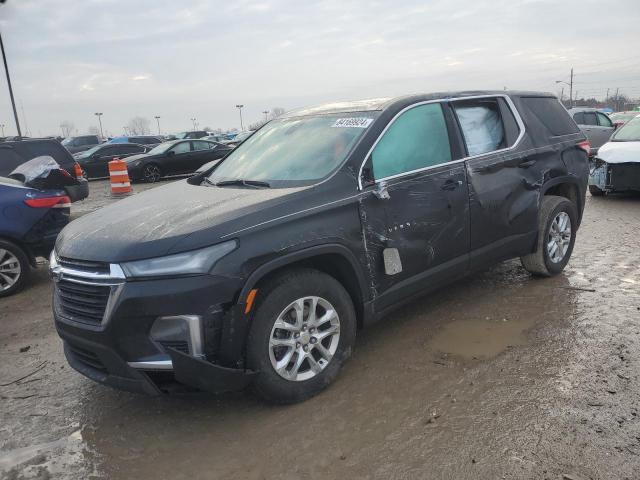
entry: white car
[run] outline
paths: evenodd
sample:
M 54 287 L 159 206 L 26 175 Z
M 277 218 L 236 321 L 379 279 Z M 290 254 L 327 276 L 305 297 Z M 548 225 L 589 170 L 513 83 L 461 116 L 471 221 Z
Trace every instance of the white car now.
M 640 114 L 624 125 L 614 133 L 609 142 L 600 147 L 596 157 L 591 162 L 590 168 L 589 187 L 590 193 L 595 196 L 599 196 L 609 192 L 640 191 Z

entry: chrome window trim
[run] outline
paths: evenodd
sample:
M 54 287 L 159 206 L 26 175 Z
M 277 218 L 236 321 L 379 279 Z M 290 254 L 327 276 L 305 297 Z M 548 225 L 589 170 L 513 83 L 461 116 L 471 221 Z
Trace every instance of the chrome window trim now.
M 512 100 L 507 94 L 492 94 L 490 95 L 482 95 L 463 97 L 446 98 L 442 99 L 423 101 L 412 104 L 404 108 L 393 117 L 385 127 L 371 147 L 365 156 L 358 173 L 358 190 L 363 191 L 362 178 L 362 173 L 364 166 L 378 143 L 390 127 L 402 114 L 411 109 L 423 105 L 437 103 L 450 103 L 469 100 L 488 98 L 503 98 L 512 112 L 520 130 L 518 137 L 512 146 L 497 150 L 476 155 L 464 157 L 459 159 L 406 172 L 400 173 L 395 175 L 374 180 L 374 184 L 399 177 L 413 174 L 432 169 L 490 155 L 513 150 L 517 148 L 524 137 L 526 129 L 519 112 Z
M 151 370 L 173 370 L 172 360 L 141 361 L 127 362 L 129 366 L 136 369 Z
M 112 286 L 124 283 L 126 278 L 123 269 L 117 264 L 109 264 L 109 273 L 94 271 L 82 270 L 65 267 L 59 264 L 57 255 L 54 249 L 51 254 L 49 260 L 50 264 L 49 267 L 50 273 L 54 279 L 59 278 L 63 278 L 69 281 L 82 284 L 104 286 Z

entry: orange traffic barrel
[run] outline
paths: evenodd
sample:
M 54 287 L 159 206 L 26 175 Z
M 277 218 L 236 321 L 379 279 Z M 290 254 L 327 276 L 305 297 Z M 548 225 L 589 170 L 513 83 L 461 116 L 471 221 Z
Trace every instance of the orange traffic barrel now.
M 108 167 L 110 176 L 111 192 L 112 195 L 127 195 L 132 193 L 132 189 L 128 173 L 126 162 L 117 158 L 116 158 L 108 163 Z

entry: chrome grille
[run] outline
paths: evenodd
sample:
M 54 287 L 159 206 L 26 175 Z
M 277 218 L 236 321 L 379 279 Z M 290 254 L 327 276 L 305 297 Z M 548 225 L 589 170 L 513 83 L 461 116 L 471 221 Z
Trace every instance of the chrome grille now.
M 86 284 L 80 284 L 63 278 L 57 282 L 56 288 L 61 312 L 64 316 L 81 323 L 98 324 L 102 322 L 111 290 L 110 286 Z

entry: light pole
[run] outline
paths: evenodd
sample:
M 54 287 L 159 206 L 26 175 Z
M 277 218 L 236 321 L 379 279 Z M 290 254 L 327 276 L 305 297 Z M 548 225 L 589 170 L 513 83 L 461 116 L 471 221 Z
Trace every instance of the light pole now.
M 153 117 L 157 120 L 158 131 L 158 135 L 160 135 L 160 128 L 159 119 L 162 117 L 158 116 Z
M 192 121 L 193 125 L 193 131 L 197 130 L 196 129 L 196 118 L 191 118 L 190 120 Z
M 569 101 L 570 99 L 569 105 L 570 103 L 569 108 L 573 108 L 573 75 L 574 77 L 573 70 L 573 66 L 571 69 L 570 78 L 570 82 L 559 80 L 557 80 L 555 84 L 562 83 L 569 86 L 570 90 L 569 95 Z
M 242 104 L 237 104 L 236 107 L 237 108 L 239 109 L 240 119 L 241 127 L 241 131 L 244 131 L 243 125 L 242 112 L 242 108 L 245 106 Z
M 6 56 L 2 39 L 1 34 L 0 35 L 0 48 L 2 52 L 3 59 L 9 92 L 14 114 L 14 115 L 18 137 L 22 137 L 21 133 L 17 111 L 15 101 L 11 84 L 9 71 Z
M 265 122 L 269 121 L 268 120 L 268 115 L 269 111 L 266 110 L 262 112 L 265 116 Z
M 100 128 L 101 139 L 102 138 L 104 138 L 102 125 L 101 120 L 101 116 L 104 114 L 101 112 L 97 112 L 94 114 L 98 117 Z

